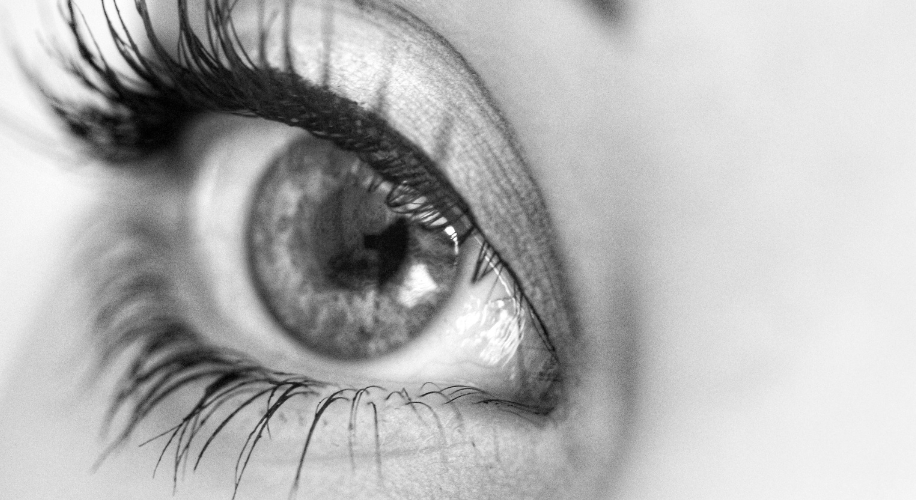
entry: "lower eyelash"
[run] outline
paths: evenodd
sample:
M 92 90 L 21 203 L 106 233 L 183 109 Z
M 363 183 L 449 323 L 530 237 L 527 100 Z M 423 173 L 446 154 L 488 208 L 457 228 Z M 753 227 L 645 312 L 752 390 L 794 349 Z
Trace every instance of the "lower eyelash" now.
M 176 487 L 180 474 L 189 468 L 194 473 L 212 444 L 231 423 L 253 415 L 255 422 L 239 450 L 235 465 L 234 488 L 236 493 L 253 454 L 265 435 L 270 436 L 270 424 L 289 402 L 303 398 L 317 402 L 303 442 L 291 489 L 291 497 L 299 487 L 308 452 L 318 433 L 323 415 L 332 405 L 349 404 L 347 439 L 351 464 L 355 471 L 354 442 L 361 411 L 371 412 L 376 471 L 382 477 L 382 432 L 379 418 L 389 411 L 410 410 L 423 425 L 434 427 L 443 443 L 448 441 L 440 410 L 448 406 L 458 423 L 459 431 L 464 432 L 460 405 L 487 405 L 529 421 L 544 413 L 540 409 L 493 397 L 476 387 L 461 385 L 442 387 L 430 382 L 423 385 L 419 394 L 412 395 L 406 389 L 390 390 L 375 385 L 356 388 L 341 387 L 299 375 L 269 370 L 232 350 L 207 345 L 180 316 L 167 273 L 151 238 L 136 232 L 119 242 L 120 253 L 113 258 L 103 259 L 106 279 L 101 280 L 96 297 L 95 334 L 101 348 L 99 372 L 116 371 L 117 380 L 104 426 L 105 434 L 114 436 L 96 466 L 128 443 L 145 420 L 180 391 L 199 390 L 201 395 L 175 425 L 143 442 L 141 446 L 163 443 L 154 473 L 168 456 L 172 459 L 172 482 Z M 430 413 L 431 423 L 420 413 Z

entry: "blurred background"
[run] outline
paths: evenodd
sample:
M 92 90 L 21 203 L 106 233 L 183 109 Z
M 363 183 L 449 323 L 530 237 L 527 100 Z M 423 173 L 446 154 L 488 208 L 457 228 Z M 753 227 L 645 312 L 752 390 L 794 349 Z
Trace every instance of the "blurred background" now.
M 0 385 L 30 320 L 40 315 L 42 297 L 40 292 L 50 286 L 64 251 L 64 230 L 69 210 L 81 201 L 81 188 L 74 177 L 50 160 L 64 151 L 62 134 L 55 126 L 49 113 L 43 111 L 36 115 L 36 110 L 43 110 L 40 97 L 29 84 L 17 65 L 13 46 L 26 53 L 35 48 L 23 45 L 35 38 L 22 35 L 38 26 L 47 25 L 41 21 L 51 13 L 39 9 L 39 3 L 47 9 L 48 2 L 24 2 L 13 0 L 0 0 L 0 28 L 6 42 L 0 53 L 0 232 L 0 278 L 2 282 L 0 289 Z

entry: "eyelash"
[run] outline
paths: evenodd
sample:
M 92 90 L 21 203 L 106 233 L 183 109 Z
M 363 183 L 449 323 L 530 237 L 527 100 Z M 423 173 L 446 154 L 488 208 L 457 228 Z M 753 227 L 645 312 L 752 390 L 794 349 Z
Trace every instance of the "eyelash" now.
M 373 112 L 295 74 L 289 54 L 289 25 L 281 18 L 287 61 L 282 71 L 268 65 L 263 51 L 270 28 L 263 23 L 256 59 L 243 49 L 231 20 L 231 0 L 206 0 L 208 41 L 200 41 L 190 27 L 186 0 L 179 0 L 180 55 L 174 60 L 153 34 L 145 1 L 136 2 L 152 46 L 153 58 L 143 55 L 123 22 L 120 11 L 104 11 L 110 34 L 117 43 L 119 56 L 130 65 L 132 77 L 115 70 L 101 54 L 72 0 L 64 0 L 61 10 L 79 54 L 76 60 L 57 54 L 65 69 L 105 103 L 102 108 L 58 98 L 29 68 L 23 68 L 71 133 L 90 146 L 92 154 L 115 166 L 124 166 L 168 148 L 191 118 L 203 112 L 218 112 L 258 117 L 299 127 L 357 155 L 395 188 L 388 197 L 389 206 L 435 230 L 437 221 L 463 229 L 458 239 L 477 238 L 482 242 L 472 278 L 477 282 L 492 273 L 507 273 L 513 297 L 531 314 L 546 348 L 555 353 L 541 320 L 499 255 L 480 235 L 466 205 L 433 166 L 435 162 L 385 122 L 382 109 Z M 102 366 L 115 365 L 114 360 L 126 355 L 132 360 L 121 379 L 109 411 L 108 427 L 122 414 L 121 429 L 102 458 L 124 445 L 144 419 L 170 395 L 191 384 L 206 381 L 204 395 L 177 425 L 151 440 L 166 439 L 159 461 L 174 447 L 173 478 L 177 483 L 179 472 L 190 460 L 192 444 L 203 438 L 203 423 L 226 403 L 238 404 L 207 438 L 195 461 L 195 470 L 209 444 L 231 419 L 265 395 L 268 403 L 237 458 L 236 492 L 251 454 L 278 409 L 291 398 L 335 386 L 306 377 L 269 370 L 227 350 L 209 347 L 169 306 L 166 274 L 134 265 L 135 275 L 105 288 L 97 324 L 106 324 L 108 345 L 103 348 Z M 403 390 L 389 392 L 381 401 L 398 400 L 402 408 L 425 407 L 438 422 L 437 410 L 422 400 L 436 396 L 461 416 L 455 402 L 493 406 L 521 417 L 548 415 L 556 404 L 555 400 L 535 407 L 495 397 L 469 385 L 440 388 L 427 383 L 432 388 L 415 398 Z M 373 387 L 339 389 L 319 401 L 304 444 L 292 491 L 297 489 L 303 461 L 321 415 L 330 404 L 341 401 L 351 404 L 350 436 L 360 402 L 372 406 L 378 455 L 378 398 L 367 402 L 366 394 L 385 390 Z M 114 318 L 126 309 L 142 312 L 122 322 Z M 559 379 L 557 372 L 542 375 Z
M 209 45 L 203 45 L 190 28 L 186 0 L 179 0 L 180 53 L 176 62 L 154 36 L 144 0 L 137 3 L 157 61 L 142 54 L 116 9 L 117 26 L 106 8 L 105 15 L 110 35 L 116 40 L 119 55 L 141 80 L 134 82 L 110 66 L 98 51 L 90 33 L 88 41 L 80 30 L 74 0 L 65 0 L 66 10 L 62 12 L 80 56 L 79 61 L 71 61 L 59 51 L 57 57 L 68 71 L 104 102 L 107 109 L 76 104 L 57 97 L 27 68 L 23 68 L 70 133 L 90 145 L 93 155 L 118 166 L 170 146 L 193 116 L 208 111 L 258 117 L 301 128 L 318 138 L 329 140 L 343 150 L 353 152 L 383 178 L 396 186 L 385 199 L 391 209 L 413 218 L 432 230 L 439 229 L 435 221 L 465 229 L 458 235 L 459 245 L 475 233 L 477 225 L 464 202 L 454 192 L 448 180 L 429 167 L 435 162 L 389 126 L 377 114 L 363 109 L 360 105 L 299 77 L 291 68 L 288 24 L 283 35 L 287 66 L 282 73 L 270 67 L 262 54 L 269 30 L 262 22 L 258 66 L 241 46 L 232 23 L 230 0 L 206 0 L 208 34 L 213 35 Z M 483 240 L 473 276 L 476 282 L 494 272 L 512 274 L 495 250 Z M 512 295 L 524 301 L 524 291 L 516 285 Z M 554 348 L 545 331 L 540 335 L 552 352 Z M 238 94 L 263 96 L 239 101 Z M 308 96 L 284 103 L 287 95 Z M 137 90 L 145 85 L 153 93 Z M 224 55 L 229 66 L 219 64 Z M 353 131 L 352 123 L 363 123 Z M 291 8 L 292 0 L 286 0 L 287 9 Z M 536 318 L 540 330 L 543 322 Z
M 155 467 L 157 469 L 171 448 L 174 454 L 172 472 L 173 482 L 177 483 L 180 472 L 193 460 L 192 471 L 196 470 L 212 442 L 241 412 L 266 396 L 267 404 L 236 458 L 236 472 L 234 488 L 238 489 L 250 458 L 265 432 L 270 433 L 269 422 L 287 401 L 299 396 L 321 396 L 320 389 L 330 389 L 332 385 L 302 376 L 269 370 L 247 360 L 244 355 L 207 347 L 177 318 L 170 317 L 169 308 L 158 304 L 156 300 L 138 300 L 135 295 L 168 296 L 156 271 L 149 273 L 138 272 L 126 280 L 122 276 L 114 287 L 132 289 L 135 297 L 121 300 L 144 303 L 145 308 L 135 312 L 137 323 L 130 327 L 133 317 L 119 322 L 110 317 L 112 329 L 123 332 L 104 351 L 103 358 L 111 360 L 128 351 L 132 361 L 120 380 L 104 426 L 109 429 L 116 417 L 123 412 L 125 420 L 118 435 L 99 460 L 98 464 L 126 443 L 137 427 L 167 396 L 196 381 L 208 380 L 200 398 L 178 424 L 146 441 L 141 446 L 160 440 L 165 440 Z M 438 411 L 424 400 L 439 398 L 440 404 L 451 407 L 458 419 L 462 419 L 460 408 L 452 403 L 489 405 L 524 418 L 526 414 L 540 415 L 539 409 L 492 397 L 482 390 L 470 386 L 456 385 L 442 388 L 428 382 L 422 387 L 423 393 L 413 397 L 406 389 L 390 391 L 378 386 L 338 389 L 318 401 L 302 448 L 291 495 L 295 493 L 309 446 L 324 411 L 337 401 L 350 405 L 349 448 L 352 463 L 354 428 L 361 402 L 372 411 L 376 454 L 376 469 L 382 471 L 378 415 L 384 410 L 409 408 L 416 413 L 419 406 L 431 414 L 443 439 L 444 433 Z M 204 425 L 226 403 L 235 404 L 211 431 L 204 432 Z M 125 310 L 123 303 L 108 304 L 107 309 L 114 312 Z M 194 457 L 191 452 L 193 443 L 202 444 Z M 158 316 L 158 321 L 150 322 L 149 316 Z M 382 393 L 380 397 L 370 398 L 371 393 Z M 418 413 L 418 421 L 425 423 Z

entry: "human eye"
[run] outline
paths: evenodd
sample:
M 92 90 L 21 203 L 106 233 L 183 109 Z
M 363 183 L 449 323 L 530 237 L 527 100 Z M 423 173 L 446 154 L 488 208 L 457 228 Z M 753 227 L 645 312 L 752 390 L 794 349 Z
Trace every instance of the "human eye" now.
M 91 24 L 72 0 L 63 5 L 75 55 L 62 57 L 67 74 L 83 84 L 83 96 L 61 95 L 45 74 L 31 74 L 59 117 L 111 178 L 107 200 L 87 216 L 87 233 L 75 258 L 85 261 L 80 277 L 92 323 L 90 336 L 109 401 L 106 425 L 111 445 L 102 458 L 130 456 L 132 443 L 159 450 L 150 468 L 168 468 L 173 483 L 201 466 L 208 475 L 228 478 L 224 491 L 263 498 L 356 491 L 367 497 L 418 484 L 430 490 L 461 487 L 473 477 L 510 496 L 544 494 L 503 479 L 550 467 L 551 458 L 535 452 L 550 441 L 565 392 L 561 350 L 573 333 L 546 210 L 510 129 L 473 71 L 445 40 L 404 9 L 385 1 L 178 2 L 177 36 L 155 29 L 153 6 L 139 0 L 136 15 L 115 3 L 102 3 L 102 23 Z

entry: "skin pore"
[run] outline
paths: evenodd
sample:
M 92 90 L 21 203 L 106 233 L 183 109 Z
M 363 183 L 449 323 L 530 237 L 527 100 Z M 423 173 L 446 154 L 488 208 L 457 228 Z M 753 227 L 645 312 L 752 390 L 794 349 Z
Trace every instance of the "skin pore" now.
M 545 481 L 563 485 L 543 490 L 572 498 L 846 498 L 908 496 L 916 492 L 912 477 L 916 399 L 913 393 L 916 264 L 914 176 L 916 9 L 911 3 L 755 2 L 633 0 L 612 23 L 584 5 L 563 0 L 415 1 L 401 3 L 452 43 L 480 75 L 514 129 L 551 212 L 575 302 L 581 332 L 571 348 L 568 414 L 533 447 L 531 468 L 501 476 L 502 485 L 452 483 L 454 496 L 479 498 Z M 103 397 L 76 380 L 86 319 L 70 306 L 78 292 L 59 284 L 76 230 L 73 214 L 92 212 L 105 191 L 53 157 L 43 156 L 11 133 L 1 139 L 9 152 L 0 179 L 3 229 L 9 231 L 0 273 L 10 277 L 2 310 L 21 353 L 0 371 L 6 378 L 0 404 L 0 490 L 15 492 L 14 498 L 171 498 L 169 479 L 150 480 L 158 449 L 145 448 L 117 457 L 93 475 L 88 473 L 100 450 L 97 417 Z M 23 80 L 5 68 L 5 84 L 12 88 L 2 107 L 45 128 L 48 123 L 34 97 L 17 101 L 12 96 L 29 95 Z M 205 470 L 179 486 L 179 498 L 228 498 Z M 404 490 L 433 498 L 416 477 L 404 477 Z M 7 0 L 6 11 L 27 10 Z M 250 477 L 252 492 L 263 486 Z

